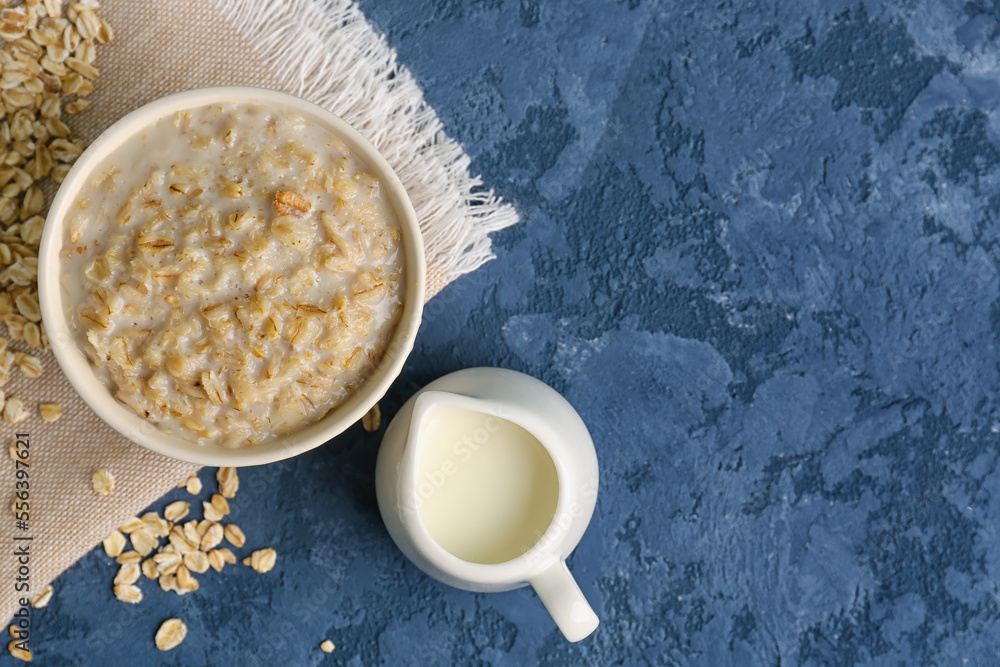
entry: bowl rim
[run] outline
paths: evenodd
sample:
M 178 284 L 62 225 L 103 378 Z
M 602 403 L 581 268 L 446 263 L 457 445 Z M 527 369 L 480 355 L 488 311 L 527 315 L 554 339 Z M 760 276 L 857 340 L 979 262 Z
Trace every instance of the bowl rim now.
M 334 113 L 311 102 L 283 92 L 249 86 L 214 86 L 179 92 L 156 99 L 132 111 L 103 131 L 77 159 L 58 189 L 47 215 L 39 248 L 38 281 L 40 308 L 51 348 L 62 371 L 81 398 L 106 424 L 131 441 L 154 452 L 182 461 L 209 466 L 243 467 L 280 461 L 321 446 L 359 420 L 379 401 L 399 374 L 411 350 L 422 318 L 426 281 L 426 268 L 422 236 L 413 207 L 399 178 L 381 154 L 359 132 Z M 94 373 L 92 365 L 74 341 L 63 306 L 61 251 L 63 244 L 63 221 L 71 204 L 95 167 L 134 135 L 169 114 L 214 103 L 243 103 L 250 102 L 295 112 L 335 133 L 380 179 L 400 225 L 406 276 L 403 311 L 381 361 L 365 382 L 342 403 L 318 421 L 295 432 L 244 448 L 226 448 L 215 444 L 201 445 L 166 433 L 119 402 Z

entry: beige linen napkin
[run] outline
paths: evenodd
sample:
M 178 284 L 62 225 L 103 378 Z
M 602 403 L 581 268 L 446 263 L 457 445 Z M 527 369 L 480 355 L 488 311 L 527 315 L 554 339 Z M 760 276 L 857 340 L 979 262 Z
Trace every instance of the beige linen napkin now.
M 491 259 L 489 233 L 517 222 L 516 214 L 468 175 L 469 160 L 460 147 L 443 133 L 435 112 L 427 106 L 412 76 L 395 62 L 394 53 L 349 0 L 104 0 L 100 12 L 115 28 L 115 41 L 98 52 L 100 78 L 89 109 L 71 121 L 75 134 L 88 142 L 128 111 L 161 96 L 184 89 L 221 84 L 257 85 L 293 93 L 327 107 L 352 124 L 383 153 L 408 189 L 423 230 L 428 266 L 428 299 L 458 276 Z M 31 595 L 35 595 L 124 520 L 142 510 L 196 470 L 197 466 L 162 457 L 126 440 L 101 422 L 72 390 L 49 353 L 41 356 L 45 371 L 41 380 L 27 380 L 15 371 L 5 390 L 22 398 L 33 411 L 39 401 L 55 401 L 65 407 L 63 418 L 48 424 L 35 417 L 12 428 L 4 423 L 5 443 L 13 431 L 30 434 L 31 517 L 28 532 L 17 531 L 2 499 L 14 493 L 13 465 L 0 479 L 0 506 L 7 517 L 0 535 L 8 544 L 0 549 L 0 616 L 8 619 L 18 606 L 14 534 L 30 535 Z M 98 497 L 91 488 L 91 471 L 103 467 L 113 472 L 118 488 L 111 496 Z

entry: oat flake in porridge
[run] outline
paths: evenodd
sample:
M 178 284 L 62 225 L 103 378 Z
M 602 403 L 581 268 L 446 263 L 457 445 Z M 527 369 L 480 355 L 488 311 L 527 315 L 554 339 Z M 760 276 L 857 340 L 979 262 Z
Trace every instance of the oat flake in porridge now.
M 77 340 L 117 399 L 167 432 L 190 440 L 239 447 L 295 431 L 322 418 L 365 380 L 378 363 L 400 316 L 403 274 L 399 226 L 375 176 L 335 135 L 295 114 L 246 104 L 209 105 L 165 117 L 118 148 L 94 173 L 66 221 L 63 259 L 68 318 Z

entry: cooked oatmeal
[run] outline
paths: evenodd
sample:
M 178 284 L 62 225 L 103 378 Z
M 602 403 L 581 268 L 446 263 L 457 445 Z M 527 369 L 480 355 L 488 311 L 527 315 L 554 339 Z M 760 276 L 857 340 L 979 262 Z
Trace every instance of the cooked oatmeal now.
M 381 183 L 335 135 L 292 112 L 278 112 L 249 104 L 209 105 L 164 117 L 121 146 L 95 171 L 68 218 L 61 257 L 65 266 L 68 318 L 78 342 L 119 401 L 166 432 L 191 440 L 240 447 L 297 430 L 324 417 L 366 379 L 380 360 L 402 310 L 403 272 L 399 225 L 383 196 Z

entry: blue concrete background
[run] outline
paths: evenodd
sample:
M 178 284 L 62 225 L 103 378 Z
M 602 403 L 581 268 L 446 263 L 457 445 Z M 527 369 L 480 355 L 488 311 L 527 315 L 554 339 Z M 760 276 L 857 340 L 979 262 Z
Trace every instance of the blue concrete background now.
M 452 135 L 466 145 L 476 171 L 522 212 L 524 224 L 496 235 L 497 261 L 453 284 L 430 304 L 411 362 L 382 405 L 389 417 L 416 388 L 449 371 L 482 364 L 528 371 L 566 394 L 591 428 L 603 470 L 595 518 L 570 565 L 603 621 L 596 635 L 576 645 L 565 643 L 530 590 L 483 596 L 452 590 L 425 577 L 400 556 L 378 519 L 372 477 L 379 437 L 354 428 L 331 444 L 290 462 L 244 471 L 233 514 L 255 547 L 276 546 L 279 565 L 264 577 L 240 566 L 201 577 L 202 590 L 183 599 L 143 584 L 147 599 L 133 608 L 112 599 L 113 563 L 95 551 L 61 578 L 51 605 L 36 614 L 34 642 L 40 664 L 301 665 L 331 664 L 996 665 L 1000 651 L 1000 393 L 998 242 L 1000 238 L 1000 3 L 593 1 L 361 0 L 360 5 L 418 79 Z M 180 649 L 158 655 L 151 641 L 159 622 L 174 614 L 187 620 L 191 633 Z M 339 646 L 329 657 L 316 648 L 325 637 Z

